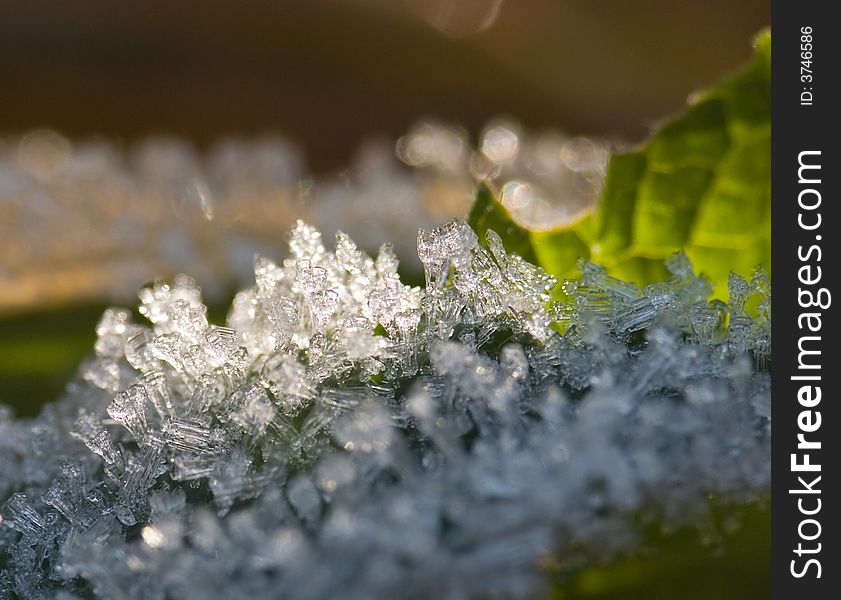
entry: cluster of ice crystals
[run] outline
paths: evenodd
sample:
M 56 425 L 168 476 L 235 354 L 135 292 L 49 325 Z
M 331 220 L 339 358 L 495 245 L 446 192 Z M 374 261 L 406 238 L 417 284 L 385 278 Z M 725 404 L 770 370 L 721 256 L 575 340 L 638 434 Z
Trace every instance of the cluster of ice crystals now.
M 569 304 L 552 301 L 555 278 L 507 251 L 494 231 L 483 240 L 462 220 L 418 232 L 417 244 L 426 279 L 424 288 L 403 285 L 397 274 L 397 259 L 387 244 L 373 259 L 340 232 L 331 251 L 315 228 L 299 222 L 289 236 L 289 255 L 279 263 L 257 256 L 254 287 L 238 293 L 225 326 L 210 324 L 195 280 L 155 281 L 140 291 L 142 325 L 126 309 L 108 309 L 98 324 L 95 351 L 59 401 L 46 406 L 37 418 L 15 420 L 7 409 L 0 415 L 0 598 L 230 598 L 234 597 L 345 598 L 465 598 L 530 596 L 541 588 L 540 559 L 558 553 L 571 565 L 583 557 L 609 557 L 632 546 L 639 515 L 679 524 L 703 514 L 710 493 L 737 500 L 763 498 L 770 484 L 770 285 L 764 273 L 730 279 L 730 303 L 707 300 L 712 289 L 681 254 L 669 260 L 670 280 L 641 289 L 582 261 L 582 279 L 566 282 Z

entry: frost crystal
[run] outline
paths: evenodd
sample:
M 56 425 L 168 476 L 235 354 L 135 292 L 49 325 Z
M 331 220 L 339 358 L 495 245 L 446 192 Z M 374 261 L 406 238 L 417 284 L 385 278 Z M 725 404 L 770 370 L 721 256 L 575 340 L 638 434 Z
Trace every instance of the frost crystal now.
M 340 232 L 331 252 L 317 230 L 299 221 L 289 237 L 289 256 L 279 263 L 257 256 L 254 286 L 237 294 L 225 326 L 209 324 L 196 281 L 181 275 L 171 284 L 157 281 L 140 290 L 140 311 L 150 324 L 133 323 L 129 310 L 108 309 L 98 324 L 94 354 L 58 403 L 46 406 L 39 418 L 14 420 L 0 409 L 0 597 L 215 598 L 528 597 L 544 582 L 534 565 L 547 554 L 609 558 L 631 545 L 635 518 L 649 515 L 673 525 L 704 512 L 709 493 L 742 501 L 764 497 L 770 484 L 770 285 L 765 273 L 730 278 L 730 302 L 707 301 L 711 288 L 681 254 L 669 259 L 670 280 L 641 289 L 583 261 L 581 279 L 563 284 L 572 301 L 562 306 L 552 299 L 555 279 L 507 250 L 493 231 L 482 241 L 463 220 L 418 232 L 418 253 L 425 270 L 424 288 L 403 285 L 390 245 L 371 258 Z

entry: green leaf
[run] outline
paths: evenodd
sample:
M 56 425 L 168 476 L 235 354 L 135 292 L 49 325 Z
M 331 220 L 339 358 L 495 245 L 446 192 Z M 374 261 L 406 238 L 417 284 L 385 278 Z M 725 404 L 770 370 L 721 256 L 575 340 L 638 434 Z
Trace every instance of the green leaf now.
M 469 222 L 484 244 L 486 234 L 489 229 L 494 230 L 502 239 L 506 250 L 520 255 L 525 259 L 533 263 L 538 262 L 531 239 L 531 233 L 516 223 L 506 208 L 496 200 L 490 189 L 484 184 L 480 184 L 478 192 L 468 218 Z
M 710 513 L 700 524 L 668 532 L 651 523 L 638 529 L 641 545 L 632 553 L 608 564 L 591 564 L 571 574 L 556 576 L 549 598 L 553 600 L 669 600 L 677 598 L 684 600 L 735 600 L 750 597 L 768 597 L 770 593 L 770 579 L 768 572 L 771 550 L 770 506 L 765 501 L 743 505 L 712 502 Z M 551 563 L 546 571 L 551 575 Z
M 483 238 L 488 227 L 498 231 L 508 251 L 518 252 L 560 278 L 574 275 L 576 259 L 583 256 L 606 267 L 610 274 L 643 285 L 666 276 L 662 261 L 677 250 L 685 250 L 697 269 L 714 281 L 716 297 L 726 298 L 726 281 L 730 270 L 746 274 L 760 264 L 770 273 L 770 32 L 764 31 L 756 37 L 754 58 L 745 68 L 715 86 L 695 95 L 685 112 L 662 125 L 643 147 L 611 158 L 598 208 L 575 223 L 553 231 L 530 231 L 518 225 L 483 184 L 469 219 Z

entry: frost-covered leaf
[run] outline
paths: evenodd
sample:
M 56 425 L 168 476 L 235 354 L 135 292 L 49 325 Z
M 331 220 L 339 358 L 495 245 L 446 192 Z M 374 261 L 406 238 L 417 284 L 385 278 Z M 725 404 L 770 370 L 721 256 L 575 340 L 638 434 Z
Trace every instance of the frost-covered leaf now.
M 290 256 L 281 263 L 257 256 L 253 286 L 237 294 L 224 326 L 210 323 L 197 281 L 185 276 L 153 283 L 140 291 L 142 324 L 126 309 L 107 309 L 97 326 L 93 352 L 63 396 L 34 419 L 17 419 L 0 405 L 0 465 L 0 597 L 49 598 L 61 591 L 99 598 L 128 597 L 172 598 L 291 597 L 334 597 L 402 597 L 410 580 L 418 597 L 535 597 L 545 582 L 536 567 L 551 549 L 557 549 L 558 576 L 568 581 L 584 556 L 601 563 L 634 549 L 638 521 L 680 527 L 705 514 L 710 494 L 742 501 L 767 497 L 770 481 L 770 286 L 761 273 L 749 281 L 733 275 L 730 303 L 708 302 L 709 284 L 696 276 L 684 254 L 667 260 L 671 278 L 644 290 L 614 278 L 592 263 L 581 265 L 584 276 L 562 312 L 570 330 L 562 337 L 552 327 L 559 308 L 549 297 L 557 279 L 505 248 L 497 232 L 485 231 L 484 241 L 461 219 L 418 232 L 417 245 L 425 276 L 424 288 L 403 285 L 389 245 L 373 259 L 340 233 L 331 251 L 317 229 L 300 221 L 289 237 Z M 539 238 L 529 232 L 501 229 L 508 237 L 517 232 L 523 253 Z M 755 296 L 761 309 L 753 317 L 744 307 Z
M 684 250 L 698 269 L 714 282 L 718 297 L 725 297 L 727 276 L 730 271 L 747 273 L 760 264 L 768 271 L 770 264 L 770 33 L 766 31 L 756 37 L 754 58 L 746 67 L 717 85 L 693 96 L 687 112 L 663 124 L 643 147 L 611 158 L 599 206 L 594 212 L 564 228 L 551 231 L 528 231 L 517 225 L 485 187 L 481 189 L 469 219 L 477 230 L 493 228 L 500 232 L 507 247 L 527 257 L 533 256 L 539 265 L 558 277 L 573 275 L 577 258 L 584 257 L 606 267 L 610 274 L 642 285 L 665 277 L 663 260 L 677 250 Z

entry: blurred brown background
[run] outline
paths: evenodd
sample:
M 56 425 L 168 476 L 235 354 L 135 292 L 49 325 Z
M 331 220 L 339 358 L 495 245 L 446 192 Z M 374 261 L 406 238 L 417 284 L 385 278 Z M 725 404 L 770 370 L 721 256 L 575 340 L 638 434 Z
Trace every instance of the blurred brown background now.
M 430 116 L 463 124 L 474 132 L 490 118 L 502 113 L 516 116 L 528 127 L 557 127 L 574 134 L 621 134 L 632 139 L 641 137 L 653 120 L 679 108 L 692 90 L 714 80 L 749 56 L 749 37 L 771 20 L 767 0 L 726 1 L 620 0 L 313 0 L 293 2 L 280 0 L 202 0 L 88 1 L 1 0 L 0 5 L 0 132 L 18 132 L 47 125 L 73 137 L 100 134 L 131 139 L 151 133 L 172 133 L 202 144 L 226 134 L 248 135 L 269 130 L 285 133 L 304 147 L 308 161 L 316 170 L 330 170 L 345 164 L 361 138 L 377 131 L 397 136 L 418 118 Z

